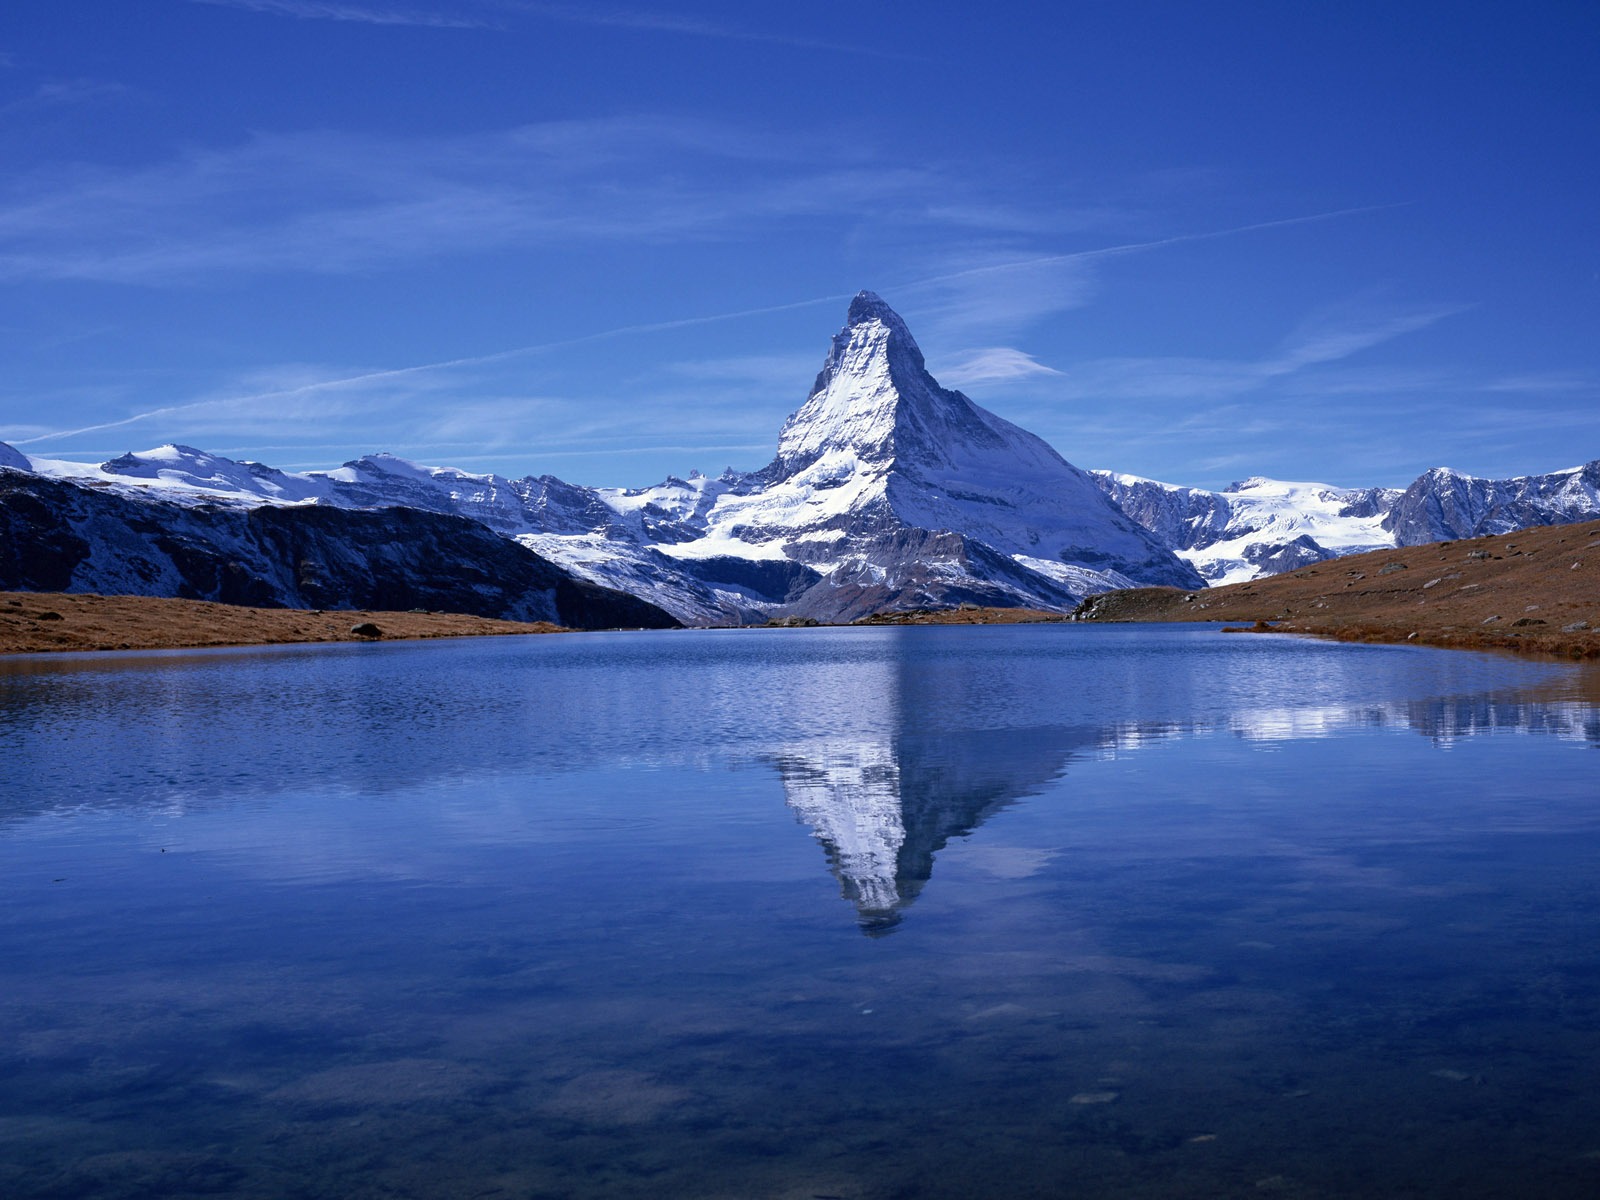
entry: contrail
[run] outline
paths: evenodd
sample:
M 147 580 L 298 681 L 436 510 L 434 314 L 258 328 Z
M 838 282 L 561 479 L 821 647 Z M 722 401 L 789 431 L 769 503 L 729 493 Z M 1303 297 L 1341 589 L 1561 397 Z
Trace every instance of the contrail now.
M 1407 207 L 1407 203 L 1363 206 L 1256 223 L 1220 230 L 1171 236 L 1161 239 L 1032 258 L 985 266 L 909 281 L 898 286 L 903 289 L 938 284 L 974 276 L 1044 265 L 1114 256 L 1156 249 L 1179 244 L 1224 238 L 1274 228 L 1291 226 L 1398 208 Z
M 712 315 L 624 326 L 562 340 L 406 367 L 387 369 L 229 398 L 201 400 L 149 410 L 113 421 L 48 433 L 10 443 L 19 446 L 114 429 L 173 414 L 295 397 L 320 391 L 360 385 L 446 369 L 481 365 L 616 338 L 742 319 L 845 301 L 853 297 L 850 292 Z M 1398 208 L 1405 204 L 1385 204 L 1342 209 L 1233 227 L 1227 229 L 1178 235 L 1154 240 L 1011 261 L 906 281 L 891 287 L 889 291 L 924 287 L 981 275 L 1053 264 L 1116 256 L 1184 244 Z
M 847 300 L 851 294 L 842 294 L 734 312 L 625 326 L 552 342 L 526 346 L 480 355 L 376 371 L 239 396 L 195 401 L 153 409 L 116 420 L 73 429 L 57 431 L 11 442 L 12 446 L 24 446 L 44 441 L 119 428 L 154 418 L 212 408 L 222 408 L 268 400 L 289 398 L 337 388 L 359 385 L 445 369 L 480 365 L 620 337 L 745 318 Z

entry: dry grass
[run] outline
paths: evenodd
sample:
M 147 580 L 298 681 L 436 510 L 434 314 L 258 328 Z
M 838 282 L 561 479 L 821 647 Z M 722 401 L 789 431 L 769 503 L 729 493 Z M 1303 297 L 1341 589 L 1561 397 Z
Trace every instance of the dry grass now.
M 1092 598 L 1093 619 L 1120 621 L 1228 621 L 1269 623 L 1275 631 L 1319 634 L 1344 640 L 1375 642 L 1409 641 L 1456 648 L 1503 649 L 1581 659 L 1600 657 L 1600 521 L 1530 529 L 1507 535 L 1381 551 L 1317 564 L 1285 575 L 1195 592 L 1166 588 L 1138 589 Z
M 121 649 L 158 649 L 317 642 L 338 642 L 557 632 L 561 628 L 552 624 L 502 621 L 457 614 L 328 610 L 258 609 L 189 600 L 51 593 L 0 593 L 0 654 Z M 378 627 L 378 638 L 351 632 L 363 623 Z

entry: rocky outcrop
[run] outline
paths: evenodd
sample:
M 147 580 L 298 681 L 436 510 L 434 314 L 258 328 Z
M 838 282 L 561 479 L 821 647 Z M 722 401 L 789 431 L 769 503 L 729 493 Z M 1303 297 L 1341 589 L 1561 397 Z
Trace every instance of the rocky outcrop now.
M 1317 483 L 1296 483 L 1253 477 L 1232 484 L 1220 491 L 1184 487 L 1099 470 L 1092 475 L 1108 497 L 1190 563 L 1211 584 L 1236 582 L 1293 569 L 1324 559 L 1392 544 L 1381 519 L 1401 493 L 1389 488 L 1348 489 Z
M 411 509 L 347 510 L 318 505 L 242 507 L 131 500 L 108 492 L 14 472 L 0 474 L 0 589 L 165 596 L 265 607 L 404 610 L 416 608 L 527 621 L 544 620 L 579 628 L 676 625 L 668 614 L 644 601 L 581 581 L 538 555 L 466 518 Z
M 1093 473 L 1097 483 L 1123 510 L 1191 563 L 1211 584 L 1236 582 L 1295 569 L 1320 560 L 1388 546 L 1406 546 L 1510 532 L 1535 526 L 1571 523 L 1600 517 L 1600 462 L 1569 470 L 1508 479 L 1482 479 L 1444 468 L 1429 470 L 1403 491 L 1383 488 L 1352 489 L 1252 478 L 1215 492 L 1100 471 Z
M 1534 526 L 1566 524 L 1600 517 L 1600 459 L 1570 470 L 1498 480 L 1478 478 L 1444 468 L 1431 469 L 1412 483 L 1393 505 L 1384 522 L 1399 547 L 1511 532 Z

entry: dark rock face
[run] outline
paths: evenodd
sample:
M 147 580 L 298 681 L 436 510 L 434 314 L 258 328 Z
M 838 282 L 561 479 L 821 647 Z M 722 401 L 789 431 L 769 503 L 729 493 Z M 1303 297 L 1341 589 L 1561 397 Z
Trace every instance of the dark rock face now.
M 1334 553 L 1321 546 L 1309 536 L 1301 536 L 1288 543 L 1280 544 L 1269 543 L 1248 545 L 1244 552 L 1245 559 L 1257 567 L 1265 575 L 1279 574 L 1337 557 Z
M 263 607 L 405 610 L 415 608 L 518 620 L 546 620 L 578 628 L 671 627 L 678 622 L 645 601 L 580 581 L 532 552 L 465 518 L 410 509 L 353 510 L 316 506 L 242 508 L 214 506 L 187 507 L 160 501 L 133 501 L 106 492 L 10 472 L 0 477 L 0 588 L 180 597 Z
M 1531 526 L 1571 523 L 1600 517 L 1600 460 L 1592 461 L 1578 470 L 1500 480 L 1480 479 L 1438 467 L 1424 474 L 1409 487 L 1391 511 L 1385 525 L 1401 546 L 1511 532 Z
M 1396 502 L 1396 493 L 1391 489 L 1375 487 L 1360 490 L 1340 511 L 1340 516 L 1362 518 L 1369 518 L 1385 514 Z
M 678 565 L 685 573 L 704 583 L 735 588 L 749 593 L 758 600 L 781 604 L 795 601 L 822 578 L 817 572 L 799 562 L 791 560 L 757 560 L 736 558 L 731 556 L 713 556 L 703 559 L 681 560 Z
M 1070 611 L 1080 597 L 977 541 L 949 531 L 904 529 L 884 534 L 862 545 L 860 558 L 844 566 L 805 591 L 782 610 L 784 614 L 831 622 L 848 622 L 876 612 L 929 608 L 952 608 L 964 603 L 995 607 L 1038 607 Z
M 89 543 L 59 518 L 58 506 L 78 489 L 30 477 L 0 475 L 0 586 L 7 590 L 30 591 L 68 591 L 76 568 L 90 555 Z
M 1127 515 L 1154 534 L 1163 544 L 1174 550 L 1185 550 L 1212 544 L 1227 530 L 1233 512 L 1222 494 L 1198 489 L 1171 487 L 1155 481 L 1139 479 L 1128 481 L 1105 472 L 1090 472 L 1094 482 Z

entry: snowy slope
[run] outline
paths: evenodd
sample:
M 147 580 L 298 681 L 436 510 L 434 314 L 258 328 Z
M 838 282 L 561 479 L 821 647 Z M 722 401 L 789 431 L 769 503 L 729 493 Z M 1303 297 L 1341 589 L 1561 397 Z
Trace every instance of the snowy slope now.
M 1382 523 L 1400 493 L 1391 489 L 1349 489 L 1317 483 L 1297 483 L 1254 477 L 1233 484 L 1219 492 L 1181 487 L 1126 474 L 1098 471 L 1092 473 L 1100 487 L 1129 515 L 1156 534 L 1212 584 L 1232 583 L 1288 570 L 1328 558 L 1394 545 L 1392 537 Z
M 1564 470 L 1500 480 L 1478 478 L 1442 467 L 1426 472 L 1404 490 L 1381 488 L 1352 489 L 1251 477 L 1219 492 L 1183 487 L 1105 470 L 1092 473 L 1099 486 L 1127 513 L 1193 565 L 1212 584 L 1231 583 L 1298 568 L 1311 562 L 1372 549 L 1473 537 L 1536 526 L 1600 518 L 1600 462 Z
M 91 485 L 136 499 L 156 496 L 173 503 L 295 504 L 324 499 L 330 491 L 326 482 L 311 476 L 290 474 L 257 463 L 237 461 L 186 446 L 169 444 L 143 452 L 126 454 L 98 465 L 39 458 L 31 459 L 32 470 L 43 476 Z
M 29 458 L 6 443 L 0 442 L 0 468 L 6 468 L 28 472 L 32 472 L 33 468 Z
M 1510 532 L 1533 525 L 1572 523 L 1600 516 L 1600 459 L 1581 466 L 1544 474 L 1496 480 L 1473 477 L 1445 468 L 1436 468 L 1417 478 L 1393 506 L 1385 526 L 1399 546 Z
M 1199 586 L 1199 579 L 1149 534 L 1106 501 L 1092 481 L 1037 438 L 938 385 L 927 372 L 920 350 L 897 314 L 870 292 L 857 295 L 805 404 L 785 423 L 774 460 L 759 472 L 677 480 L 637 492 L 600 492 L 633 536 L 646 536 L 657 551 L 685 565 L 725 559 L 804 562 L 820 576 L 809 593 L 786 602 L 785 610 L 837 620 L 882 608 L 967 601 L 1058 608 L 1071 606 L 1074 596 L 1136 582 Z M 529 543 L 564 563 L 559 547 L 542 538 Z

